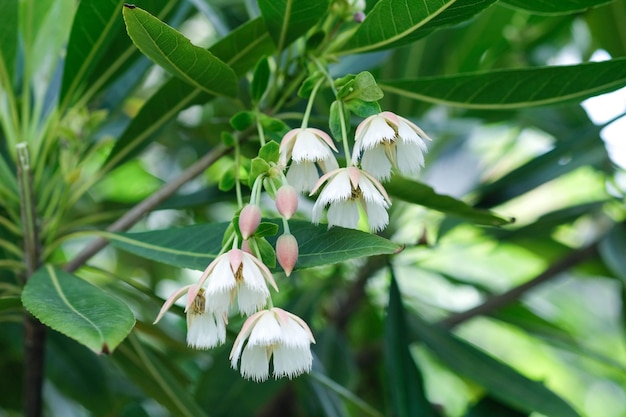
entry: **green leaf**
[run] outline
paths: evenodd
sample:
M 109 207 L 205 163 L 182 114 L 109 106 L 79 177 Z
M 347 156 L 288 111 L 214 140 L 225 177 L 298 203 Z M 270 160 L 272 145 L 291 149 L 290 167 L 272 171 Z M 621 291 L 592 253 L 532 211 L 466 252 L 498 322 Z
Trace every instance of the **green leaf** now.
M 393 406 L 393 415 L 400 417 L 411 417 L 415 416 L 432 417 L 437 415 L 425 395 L 423 377 L 410 352 L 410 343 L 407 331 L 406 317 L 399 288 L 395 279 L 392 274 L 387 312 L 387 318 L 385 323 L 384 352 L 385 367 Z
M 541 106 L 580 101 L 586 98 L 612 91 L 626 85 L 626 58 L 617 58 L 602 62 L 591 62 L 576 65 L 497 70 L 465 74 L 379 82 L 379 86 L 385 91 L 423 101 L 467 108 L 499 110 Z
M 437 28 L 462 22 L 469 19 L 491 5 L 496 0 L 421 0 L 417 3 L 406 0 L 380 0 L 367 15 L 354 34 L 342 48 L 340 54 L 351 54 L 383 49 L 387 49 L 410 43 L 427 35 Z
M 2 16 L 2 23 L 0 26 L 0 86 L 8 92 L 12 92 L 14 75 L 15 71 L 18 43 L 18 14 L 19 4 L 18 0 L 4 0 L 0 2 L 0 16 Z
M 343 118 L 348 124 L 350 114 L 346 107 L 347 106 L 342 106 L 338 100 L 332 102 L 330 107 L 329 124 L 329 128 L 333 137 L 340 140 L 342 136 L 342 125 L 340 109 L 343 109 L 344 113 Z
M 238 87 L 236 74 L 230 67 L 205 49 L 195 46 L 179 32 L 159 20 L 147 12 L 134 6 L 126 5 L 123 9 L 123 14 L 129 36 L 140 50 L 153 61 L 171 73 L 193 86 L 211 94 L 221 94 L 233 97 L 237 95 Z
M 581 417 L 571 406 L 541 383 L 527 378 L 508 366 L 488 355 L 482 351 L 439 327 L 430 324 L 414 314 L 409 321 L 417 337 L 427 346 L 453 371 L 481 385 L 495 398 L 521 411 L 536 412 L 552 417 Z
M 110 234 L 109 237 L 113 246 L 146 258 L 174 266 L 202 270 L 212 261 L 222 248 L 222 237 L 230 222 L 196 225 L 180 228 L 146 232 Z M 300 269 L 340 262 L 350 259 L 381 254 L 397 253 L 403 247 L 379 236 L 355 230 L 336 227 L 329 229 L 324 225 L 315 226 L 306 221 L 290 220 L 291 233 L 297 238 L 299 246 L 299 257 L 295 269 Z M 270 244 L 275 245 L 275 238 L 269 237 Z M 274 220 L 278 225 L 283 223 L 279 220 Z
M 502 3 L 537 14 L 551 15 L 570 14 L 582 12 L 590 8 L 610 3 L 614 0 L 560 0 L 556 1 L 534 0 L 502 0 Z
M 250 174 L 248 181 L 251 188 L 259 176 L 264 175 L 271 169 L 270 165 L 263 159 L 259 157 L 255 157 L 251 162 Z
M 251 97 L 255 102 L 259 102 L 267 89 L 271 73 L 268 60 L 265 56 L 257 64 L 255 68 L 251 85 Z
M 286 46 L 299 37 L 304 34 L 318 22 L 327 12 L 329 5 L 329 0 L 304 1 L 292 0 L 258 0 L 259 8 L 269 31 L 279 51 L 282 51 Z
M 358 99 L 351 99 L 345 103 L 346 109 L 351 112 L 360 117 L 365 118 L 373 115 L 378 114 L 382 111 L 380 105 L 376 102 L 369 102 Z
M 0 296 L 0 311 L 6 310 L 9 309 L 13 309 L 20 308 L 22 305 L 20 297 L 16 295 L 17 296 Z
M 444 213 L 451 216 L 467 220 L 477 224 L 493 226 L 500 226 L 511 223 L 515 220 L 511 218 L 505 218 L 486 210 L 476 209 L 470 206 L 466 203 L 449 196 L 437 194 L 432 188 L 422 183 L 407 179 L 402 177 L 394 176 L 390 182 L 385 185 L 387 192 L 391 195 L 408 202 L 421 205 Z
M 604 262 L 612 272 L 626 284 L 626 223 L 622 223 L 615 226 L 599 244 L 599 252 Z
M 66 101 L 71 100 L 73 95 L 84 88 L 86 81 L 105 49 L 113 38 L 112 36 L 119 27 L 119 10 L 124 0 L 84 0 L 79 3 L 71 29 L 63 71 L 63 75 L 60 94 L 60 101 L 65 108 Z
M 199 89 L 197 89 L 177 78 L 172 78 L 147 101 L 119 138 L 107 159 L 106 165 L 111 168 L 119 165 L 138 153 L 148 144 L 152 134 L 173 118 L 182 110 L 192 105 L 204 103 L 213 97 Z M 260 57 L 271 53 L 274 47 L 261 19 L 260 18 L 244 24 L 209 49 L 212 53 L 232 68 L 239 77 L 253 67 Z
M 188 391 L 172 374 L 168 369 L 167 364 L 162 361 L 137 338 L 131 334 L 128 341 L 121 345 L 112 357 L 116 363 L 124 372 L 146 395 L 162 404 L 173 416 L 186 417 L 207 417 L 204 412 L 190 395 Z
M 73 275 L 46 265 L 31 276 L 24 288 L 22 295 L 22 301 L 26 309 L 44 324 L 60 332 L 86 346 L 97 353 L 110 353 L 122 342 L 134 326 L 135 321 L 132 313 L 125 303 L 109 295 L 100 289 Z
M 111 389 L 103 364 L 98 356 L 78 343 L 55 332 L 49 332 L 47 341 L 46 360 L 46 375 L 54 384 L 55 388 L 84 407 L 96 416 L 105 416 L 115 414 L 115 398 Z

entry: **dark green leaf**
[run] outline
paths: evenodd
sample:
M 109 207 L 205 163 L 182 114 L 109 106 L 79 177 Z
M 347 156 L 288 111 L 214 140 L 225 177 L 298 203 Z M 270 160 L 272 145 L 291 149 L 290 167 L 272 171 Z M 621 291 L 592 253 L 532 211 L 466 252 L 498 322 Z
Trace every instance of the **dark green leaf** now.
M 110 234 L 111 244 L 116 247 L 146 258 L 171 265 L 199 270 L 204 270 L 220 251 L 222 246 L 222 237 L 229 223 L 213 223 L 173 229 L 136 233 Z M 400 251 L 400 246 L 381 237 L 356 230 L 334 227 L 329 229 L 324 225 L 316 226 L 306 221 L 290 220 L 291 233 L 297 238 L 299 246 L 299 257 L 295 269 L 300 269 L 340 262 L 350 259 L 379 254 L 390 254 Z M 276 239 L 269 237 L 270 243 L 274 244 Z M 282 224 L 281 220 L 274 223 Z
M 253 125 L 256 119 L 255 114 L 251 111 L 240 111 L 233 116 L 230 120 L 230 124 L 235 130 L 242 131 L 248 128 Z
M 569 14 L 582 12 L 590 8 L 598 6 L 612 2 L 614 0 L 563 0 L 555 1 L 533 0 L 502 0 L 502 2 L 513 7 L 528 11 L 533 13 L 550 15 Z
M 421 205 L 434 210 L 440 211 L 451 216 L 467 220 L 477 224 L 496 226 L 500 226 L 510 223 L 514 220 L 510 218 L 505 218 L 486 210 L 475 209 L 462 201 L 446 195 L 437 194 L 432 188 L 422 183 L 407 179 L 402 177 L 394 176 L 390 182 L 385 187 L 389 194 L 408 202 Z
M 113 351 L 118 344 L 122 342 L 134 326 L 134 316 L 128 307 L 124 303 L 92 285 L 75 276 L 47 265 L 31 276 L 26 285 L 22 294 L 22 301 L 26 309 L 44 324 L 74 339 L 97 353 L 108 353 Z
M 232 368 L 228 359 L 230 348 L 220 348 L 215 350 L 210 366 L 206 367 L 200 376 L 194 395 L 199 405 L 214 417 L 248 417 L 253 416 L 274 398 L 287 383 L 285 379 L 275 380 L 271 379 L 261 384 L 242 378 L 237 371 Z M 241 400 L 245 397 L 245 401 Z
M 268 60 L 265 56 L 257 64 L 254 72 L 251 86 L 251 96 L 253 100 L 257 102 L 261 100 L 267 88 L 269 81 L 271 73 Z
M 343 117 L 346 123 L 349 121 L 349 113 L 345 107 L 346 106 L 340 105 L 340 101 L 334 100 L 330 107 L 329 124 L 329 128 L 333 137 L 337 140 L 340 140 L 342 137 L 342 121 L 341 116 L 340 109 L 343 109 L 344 113 Z
M 0 296 L 0 311 L 8 309 L 11 309 L 20 308 L 22 304 L 19 296 L 15 295 L 17 296 Z
M 151 136 L 155 132 L 182 110 L 194 104 L 200 104 L 210 100 L 212 96 L 192 87 L 178 78 L 173 78 L 162 87 L 142 106 L 141 110 L 118 139 L 106 162 L 111 168 L 117 166 L 135 155 L 148 144 Z M 268 34 L 265 30 L 262 19 L 256 19 L 243 25 L 209 49 L 214 55 L 232 68 L 238 76 L 241 76 L 255 64 L 261 56 L 267 55 L 274 49 Z
M 617 58 L 608 61 L 584 63 L 576 65 L 497 70 L 467 74 L 399 80 L 382 81 L 378 83 L 384 91 L 428 102 L 468 108 L 498 110 L 541 106 L 578 101 L 617 89 L 626 85 L 626 58 Z
M 343 47 L 341 51 L 343 55 L 390 48 L 410 43 L 427 35 L 437 28 L 462 22 L 469 19 L 491 5 L 496 0 L 421 0 L 415 3 L 405 0 L 380 0 L 368 14 L 355 33 Z
M 4 0 L 0 2 L 0 16 L 2 16 L 2 23 L 0 26 L 0 85 L 8 91 L 12 90 L 17 55 L 18 41 L 18 14 L 19 4 L 18 0 Z
M 189 394 L 187 389 L 181 385 L 168 369 L 166 365 L 138 339 L 131 335 L 128 341 L 121 345 L 112 357 L 116 363 L 133 382 L 146 394 L 160 403 L 170 411 L 170 415 L 184 417 L 206 417 L 206 415 L 196 402 Z
M 616 225 L 600 243 L 599 250 L 603 260 L 612 272 L 626 284 L 626 223 L 622 223 L 617 225 Z
M 76 92 L 81 91 L 85 86 L 86 81 L 101 56 L 112 39 L 112 36 L 120 26 L 119 12 L 124 0 L 84 0 L 79 3 L 74 19 L 67 48 L 60 94 L 60 100 L 63 108 Z
M 325 15 L 329 5 L 329 0 L 304 1 L 292 0 L 259 0 L 258 5 L 270 33 L 280 52 L 283 49 L 293 41 L 304 34 L 320 20 Z
M 238 88 L 236 75 L 232 69 L 209 51 L 194 45 L 180 33 L 142 9 L 134 7 L 123 7 L 123 14 L 129 36 L 140 50 L 153 61 L 171 73 L 193 86 L 210 94 L 221 94 L 229 96 L 236 96 Z
M 224 170 L 218 184 L 219 191 L 225 192 L 231 190 L 235 186 L 236 182 L 235 172 L 236 168 L 233 164 L 228 169 Z
M 377 114 L 381 112 L 381 108 L 378 102 L 369 102 L 358 99 L 351 99 L 345 103 L 346 109 L 358 116 L 364 118 Z
M 256 180 L 260 175 L 265 175 L 271 168 L 269 164 L 263 158 L 257 157 L 252 160 L 251 165 L 249 178 L 248 179 L 249 185 L 251 189 Z
M 466 417 L 527 417 L 529 413 L 523 413 L 504 404 L 490 397 L 483 397 L 478 403 L 473 406 L 465 416 Z
M 76 342 L 57 333 L 50 332 L 47 340 L 46 361 L 46 376 L 53 382 L 56 389 L 76 401 L 96 416 L 105 416 L 113 414 L 115 405 L 112 391 L 102 363 L 97 355 Z
M 392 414 L 399 417 L 411 417 L 415 416 L 432 417 L 437 415 L 426 396 L 423 377 L 410 352 L 410 344 L 405 313 L 399 288 L 395 279 L 392 274 L 387 312 L 387 317 L 385 325 L 384 350 L 385 366 L 393 408 Z
M 276 253 L 274 247 L 264 238 L 254 238 L 255 243 L 258 245 L 260 256 L 260 258 L 265 265 L 272 269 L 276 268 Z
M 451 370 L 481 385 L 495 398 L 521 411 L 536 412 L 552 417 L 580 417 L 578 413 L 567 403 L 541 383 L 530 379 L 520 374 L 513 369 L 466 342 L 437 326 L 429 324 L 415 314 L 411 319 L 410 323 L 418 339 L 431 349 Z

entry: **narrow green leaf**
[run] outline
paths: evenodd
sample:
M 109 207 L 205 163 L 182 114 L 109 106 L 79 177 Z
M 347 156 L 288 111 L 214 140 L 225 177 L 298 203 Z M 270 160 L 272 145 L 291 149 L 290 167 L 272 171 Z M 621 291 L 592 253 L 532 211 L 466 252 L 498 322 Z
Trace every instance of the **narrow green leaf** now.
M 148 144 L 152 134 L 173 118 L 182 110 L 192 105 L 206 102 L 213 97 L 202 90 L 197 89 L 177 78 L 172 78 L 147 101 L 119 138 L 108 157 L 106 164 L 111 167 L 119 165 L 138 153 Z M 243 25 L 210 48 L 211 52 L 234 70 L 236 74 L 240 77 L 253 67 L 260 57 L 269 54 L 275 49 L 260 17 Z
M 124 0 L 83 0 L 78 5 L 69 38 L 64 66 L 60 95 L 60 103 L 66 103 L 75 93 L 79 92 L 85 87 L 85 83 L 99 58 L 105 51 L 115 32 L 120 26 L 119 12 Z
M 122 344 L 112 357 L 116 363 L 133 382 L 148 396 L 154 399 L 168 409 L 172 416 L 189 417 L 207 417 L 205 413 L 191 396 L 188 391 L 171 373 L 166 365 L 136 337 L 131 335 L 126 342 Z
M 451 216 L 467 220 L 477 224 L 495 226 L 500 226 L 511 223 L 515 219 L 509 218 L 505 218 L 489 211 L 474 208 L 462 201 L 446 195 L 437 194 L 432 188 L 422 183 L 407 179 L 402 177 L 394 176 L 390 182 L 385 185 L 387 192 L 391 195 L 405 201 L 412 203 L 421 205 L 444 213 Z
M 149 13 L 135 6 L 126 5 L 123 9 L 123 14 L 129 36 L 140 50 L 153 61 L 171 73 L 193 86 L 210 94 L 221 94 L 233 97 L 237 95 L 238 88 L 236 75 L 230 67 L 205 49 L 193 45 L 184 35 L 157 19 Z
M 398 285 L 392 273 L 391 285 L 389 291 L 389 300 L 385 325 L 384 350 L 385 366 L 393 408 L 392 414 L 401 417 L 411 417 L 415 416 L 432 417 L 437 415 L 427 398 L 425 394 L 423 377 L 410 352 L 410 343 L 407 331 L 406 317 Z
M 9 309 L 13 309 L 20 308 L 22 304 L 21 301 L 20 297 L 16 295 L 17 296 L 0 296 L 0 311 L 6 310 Z
M 257 64 L 253 74 L 253 78 L 251 84 L 251 95 L 252 99 L 256 102 L 260 101 L 264 94 L 267 88 L 269 81 L 271 73 L 268 60 L 266 57 L 263 57 Z
M 355 33 L 342 48 L 340 54 L 350 54 L 390 48 L 410 43 L 427 35 L 437 28 L 459 23 L 469 19 L 491 5 L 496 0 L 421 0 L 417 2 L 406 0 L 380 0 L 368 14 Z
M 602 62 L 592 62 L 574 65 L 498 70 L 457 75 L 386 81 L 379 82 L 379 86 L 385 91 L 423 101 L 467 108 L 499 110 L 543 106 L 578 101 L 617 89 L 626 85 L 626 58 L 617 58 Z
M 258 5 L 272 38 L 280 51 L 286 46 L 299 37 L 304 34 L 320 20 L 327 12 L 329 5 L 329 0 L 304 1 L 292 0 L 259 0 Z
M 611 3 L 614 0 L 562 0 L 556 1 L 534 0 L 501 0 L 504 4 L 508 5 L 537 14 L 549 15 L 570 14 L 582 12 L 590 8 L 599 6 L 605 4 Z
M 170 265 L 200 270 L 204 270 L 220 251 L 222 246 L 222 237 L 230 222 L 197 225 L 180 228 L 136 233 L 127 233 L 111 234 L 109 237 L 113 246 L 140 256 Z M 291 233 L 297 238 L 299 246 L 299 257 L 295 269 L 300 269 L 330 264 L 356 258 L 381 254 L 391 254 L 399 251 L 402 247 L 381 237 L 356 230 L 334 227 L 329 229 L 324 225 L 316 226 L 306 221 L 290 220 Z M 275 238 L 267 237 L 271 244 L 275 245 Z M 283 223 L 278 220 L 274 220 L 278 225 Z
M 0 90 L 4 90 L 8 92 L 12 92 L 18 45 L 18 14 L 19 4 L 18 0 L 4 0 L 0 2 L 0 16 L 2 16 L 2 24 L 0 24 Z
M 417 337 L 427 346 L 453 371 L 481 385 L 495 398 L 521 411 L 536 412 L 552 417 L 581 417 L 570 405 L 541 383 L 530 379 L 520 374 L 512 368 L 488 355 L 482 351 L 439 327 L 430 324 L 414 314 L 409 321 Z
M 615 226 L 599 244 L 599 252 L 604 262 L 612 272 L 626 284 L 626 223 L 622 223 Z
M 134 326 L 134 316 L 126 304 L 92 285 L 75 276 L 47 265 L 31 276 L 24 288 L 22 295 L 22 301 L 25 308 L 44 324 L 60 332 L 86 346 L 97 353 L 110 353 L 121 343 Z

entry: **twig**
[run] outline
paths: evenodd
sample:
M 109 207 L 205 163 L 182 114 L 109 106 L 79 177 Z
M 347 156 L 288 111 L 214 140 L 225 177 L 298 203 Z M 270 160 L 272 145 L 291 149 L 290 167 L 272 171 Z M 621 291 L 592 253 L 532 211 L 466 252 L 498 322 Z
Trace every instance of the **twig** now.
M 128 229 L 138 222 L 141 218 L 175 193 L 182 186 L 192 179 L 199 175 L 222 156 L 226 154 L 230 149 L 223 145 L 218 145 L 214 149 L 188 168 L 176 178 L 135 206 L 123 216 L 115 222 L 109 226 L 106 230 L 110 232 L 120 232 Z M 108 244 L 107 240 L 103 238 L 99 238 L 94 241 L 69 262 L 65 266 L 65 271 L 70 272 L 76 271 L 79 268 L 88 260 Z
M 445 328 L 452 328 L 461 323 L 477 316 L 488 314 L 517 300 L 525 293 L 531 289 L 543 283 L 552 279 L 561 273 L 586 260 L 595 254 L 598 246 L 598 241 L 586 247 L 573 251 L 568 255 L 552 264 L 548 268 L 531 280 L 508 291 L 499 295 L 490 297 L 483 303 L 475 307 L 460 313 L 451 315 L 438 323 Z

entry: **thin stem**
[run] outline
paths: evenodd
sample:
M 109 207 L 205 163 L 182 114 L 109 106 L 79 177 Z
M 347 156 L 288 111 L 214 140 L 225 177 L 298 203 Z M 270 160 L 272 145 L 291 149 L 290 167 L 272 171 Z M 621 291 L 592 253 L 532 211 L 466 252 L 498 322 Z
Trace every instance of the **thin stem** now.
M 37 227 L 36 208 L 32 186 L 32 173 L 28 146 L 24 141 L 16 145 L 17 158 L 18 181 L 21 204 L 21 213 L 24 242 L 24 253 L 28 276 L 32 275 L 38 267 L 40 261 L 39 257 L 40 253 Z
M 265 139 L 264 130 L 259 116 L 260 114 L 257 110 L 256 115 L 256 125 L 259 137 L 259 139 L 261 146 L 264 146 L 266 142 Z
M 176 192 L 181 187 L 189 181 L 199 175 L 221 157 L 228 152 L 228 148 L 222 145 L 218 145 L 214 149 L 188 168 L 175 179 L 135 206 L 117 221 L 107 228 L 106 230 L 110 232 L 117 232 L 126 230 L 132 226 L 146 214 L 152 210 Z M 79 268 L 93 256 L 108 244 L 107 239 L 99 238 L 93 242 L 69 262 L 65 266 L 65 271 L 72 272 Z
M 239 143 L 235 140 L 234 149 L 234 154 L 235 176 L 235 185 L 236 195 L 238 207 L 240 210 L 243 206 L 243 202 L 241 186 L 240 177 L 240 148 Z
M 328 80 L 332 91 L 336 99 L 340 120 L 342 140 L 347 167 L 348 166 L 352 165 L 351 153 L 348 141 L 347 132 L 347 127 L 345 118 L 344 107 L 343 102 L 337 97 L 338 93 L 334 85 L 334 81 L 330 75 L 327 70 L 322 64 L 316 57 L 312 57 L 317 67 Z
M 315 85 L 311 92 L 302 120 L 301 129 L 306 129 L 307 128 L 314 100 L 316 96 L 317 92 L 324 80 L 324 78 L 320 78 Z

